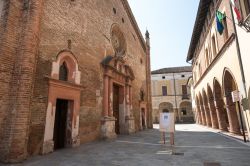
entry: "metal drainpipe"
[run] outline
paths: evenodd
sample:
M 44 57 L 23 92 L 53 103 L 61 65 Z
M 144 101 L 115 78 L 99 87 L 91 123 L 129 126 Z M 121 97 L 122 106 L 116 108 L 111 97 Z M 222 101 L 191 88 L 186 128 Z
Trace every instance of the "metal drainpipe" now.
M 175 76 L 173 72 L 173 74 L 174 88 L 175 104 L 175 107 L 177 111 L 178 118 L 180 121 L 180 119 L 177 107 L 176 93 L 176 87 Z

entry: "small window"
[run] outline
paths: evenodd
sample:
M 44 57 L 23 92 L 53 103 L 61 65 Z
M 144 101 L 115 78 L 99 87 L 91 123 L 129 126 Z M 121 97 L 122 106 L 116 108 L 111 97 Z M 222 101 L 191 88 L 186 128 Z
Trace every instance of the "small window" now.
M 182 78 L 186 77 L 184 76 L 186 75 L 181 75 Z
M 126 22 L 125 21 L 123 17 L 122 19 L 122 23 Z
M 207 48 L 205 51 L 206 60 L 205 58 L 206 62 L 206 67 L 208 67 L 210 62 L 208 50 Z
M 223 23 L 222 21 L 224 28 L 223 34 L 224 38 L 225 43 L 226 42 L 228 38 L 228 32 L 227 23 L 227 19 L 226 16 L 223 20 Z
M 200 64 L 200 62 L 198 66 L 199 68 L 199 75 L 201 78 L 202 74 L 202 69 Z
M 60 66 L 59 73 L 59 80 L 66 81 L 68 80 L 68 70 L 65 62 L 62 62 L 64 63 Z
M 113 13 L 116 14 L 116 8 L 113 8 Z
M 162 76 L 162 79 L 165 79 L 165 76 Z
M 216 47 L 216 42 L 214 34 L 212 37 L 212 44 L 213 56 L 214 58 L 217 54 Z
M 141 57 L 140 59 L 140 63 L 143 64 L 143 61 Z
M 162 86 L 162 94 L 163 96 L 167 96 L 167 86 Z

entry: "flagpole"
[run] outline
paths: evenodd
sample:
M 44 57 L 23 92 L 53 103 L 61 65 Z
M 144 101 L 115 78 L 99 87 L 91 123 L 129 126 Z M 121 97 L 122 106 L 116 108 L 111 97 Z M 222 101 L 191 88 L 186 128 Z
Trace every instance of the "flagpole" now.
M 238 37 L 237 31 L 235 23 L 234 14 L 233 14 L 231 1 L 229 0 L 230 8 L 231 15 L 232 17 L 233 25 L 235 33 L 236 42 L 237 54 L 239 62 L 241 75 L 242 77 L 243 86 L 244 90 L 245 96 L 247 96 L 246 91 L 245 79 L 244 70 L 242 62 L 240 47 Z M 238 107 L 241 120 L 241 124 L 243 135 L 244 142 L 246 142 L 246 138 L 244 129 L 243 124 L 241 113 L 242 107 L 240 105 L 240 103 Z

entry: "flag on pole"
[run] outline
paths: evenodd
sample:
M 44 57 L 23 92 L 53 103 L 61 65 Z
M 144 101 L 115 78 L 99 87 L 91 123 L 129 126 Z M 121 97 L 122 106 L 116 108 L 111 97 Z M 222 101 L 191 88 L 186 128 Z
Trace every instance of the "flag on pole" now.
M 223 24 L 223 20 L 226 16 L 226 15 L 217 10 L 216 13 L 216 20 L 217 30 L 221 36 L 222 32 L 223 33 L 224 28 Z
M 239 5 L 239 1 L 237 0 L 231 0 L 231 3 L 234 11 L 236 15 L 238 21 L 240 22 L 242 19 L 240 10 Z

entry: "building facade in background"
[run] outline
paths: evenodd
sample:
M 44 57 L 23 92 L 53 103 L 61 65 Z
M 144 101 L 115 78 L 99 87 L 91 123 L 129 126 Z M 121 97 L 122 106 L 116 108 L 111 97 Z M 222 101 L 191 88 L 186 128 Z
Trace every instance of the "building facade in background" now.
M 67 147 L 74 147 L 93 140 L 114 138 L 119 134 L 129 134 L 147 128 L 152 128 L 151 107 L 150 56 L 149 33 L 147 32 L 145 42 L 129 6 L 127 0 L 107 0 L 103 1 L 95 0 L 88 1 L 36 0 L 8 0 L 4 1 L 0 0 L 0 60 L 1 64 L 0 71 L 0 161 L 7 162 L 15 162 L 22 161 L 31 155 L 51 153 L 55 150 Z
M 153 123 L 159 123 L 159 117 L 160 113 L 165 112 L 175 112 L 176 122 L 179 123 L 187 123 L 194 122 L 192 108 L 190 92 L 190 88 L 187 83 L 189 78 L 192 77 L 192 68 L 188 66 L 186 67 L 181 67 L 165 68 L 157 70 L 151 72 L 152 99 L 153 111 Z
M 192 37 L 187 57 L 187 61 L 192 61 L 193 82 L 193 86 L 195 102 L 194 109 L 196 117 L 196 122 L 203 125 L 224 131 L 229 131 L 231 134 L 242 135 L 244 131 L 249 136 L 249 125 L 250 120 L 249 111 L 249 107 L 250 69 L 248 65 L 250 49 L 249 45 L 250 41 L 249 24 L 249 12 L 250 2 L 247 0 L 234 0 L 230 2 L 229 0 L 219 0 L 203 1 L 201 0 L 199 6 Z M 219 24 L 222 24 L 223 30 L 219 34 L 218 21 L 216 23 L 216 11 L 220 11 L 224 16 Z M 240 91 L 240 99 L 238 103 L 233 100 L 232 93 L 234 91 Z

